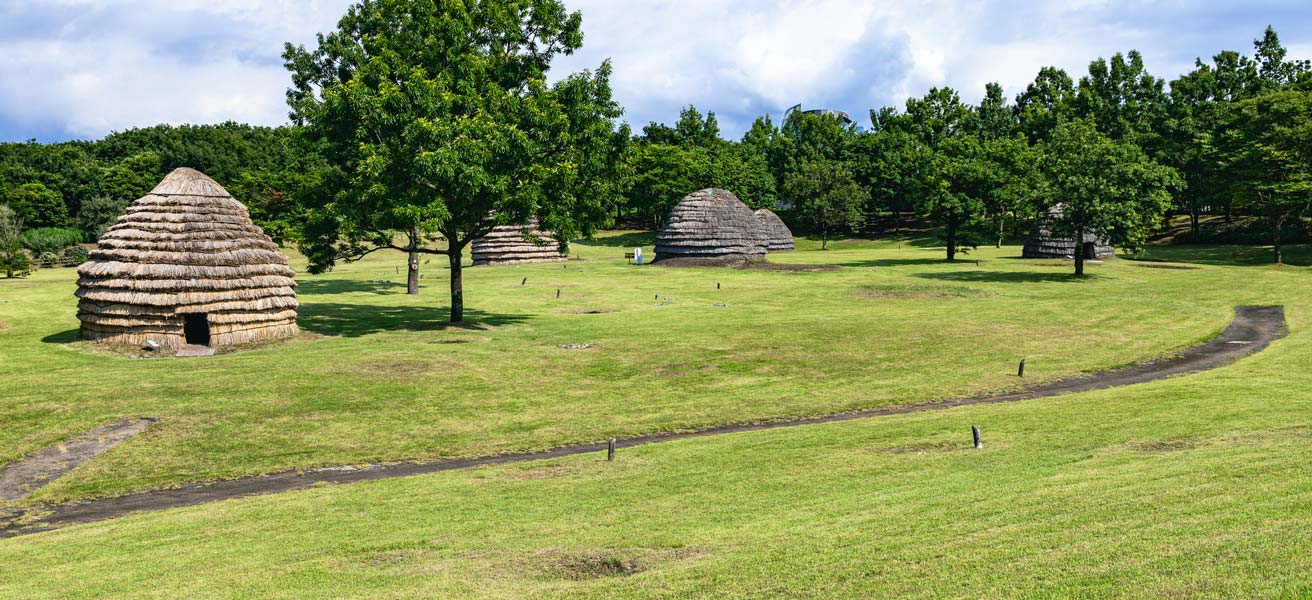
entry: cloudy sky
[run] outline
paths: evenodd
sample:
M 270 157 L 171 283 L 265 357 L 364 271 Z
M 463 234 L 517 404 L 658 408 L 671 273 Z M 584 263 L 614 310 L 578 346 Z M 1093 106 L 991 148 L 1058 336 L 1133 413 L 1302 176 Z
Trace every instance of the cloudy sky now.
M 605 57 L 614 60 L 614 89 L 630 123 L 672 122 L 687 103 L 717 113 L 727 136 L 737 137 L 758 114 L 778 115 L 791 105 L 845 109 L 864 124 L 869 108 L 900 103 L 936 85 L 952 85 L 969 101 L 978 100 L 987 81 L 999 81 L 1013 97 L 1043 65 L 1061 66 L 1078 78 L 1092 59 L 1131 49 L 1141 50 L 1151 72 L 1168 80 L 1191 67 L 1194 58 L 1229 48 L 1246 52 L 1268 24 L 1274 25 L 1293 56 L 1312 59 L 1312 6 L 1307 1 L 1184 1 L 1081 0 L 1030 3 L 951 0 L 566 0 L 569 7 L 583 11 L 586 37 L 583 52 L 557 62 L 557 73 L 597 66 Z M 270 125 L 286 123 L 285 89 L 290 81 L 279 59 L 283 42 L 310 43 L 316 32 L 329 30 L 351 0 L 0 0 L 0 141 L 94 139 L 112 131 L 161 123 L 211 123 L 229 120 Z

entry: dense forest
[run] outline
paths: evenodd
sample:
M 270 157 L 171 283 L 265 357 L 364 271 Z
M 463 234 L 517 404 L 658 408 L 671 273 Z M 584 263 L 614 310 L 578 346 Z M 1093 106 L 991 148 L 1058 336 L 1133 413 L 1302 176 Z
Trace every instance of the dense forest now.
M 1014 99 L 1006 98 L 1000 85 L 989 84 L 979 105 L 964 103 L 955 89 L 937 87 L 899 107 L 873 109 L 864 128 L 830 116 L 791 111 L 780 124 L 761 116 L 739 141 L 723 139 L 715 115 L 688 106 L 673 125 L 653 123 L 625 139 L 615 196 L 603 224 L 657 228 L 677 201 L 695 188 L 718 187 L 731 190 L 751 206 L 776 208 L 795 225 L 824 237 L 899 228 L 912 213 L 941 233 L 950 258 L 981 244 L 999 244 L 1060 204 L 1058 227 L 1071 234 L 1098 230 L 1126 249 L 1141 245 L 1172 216 L 1189 217 L 1176 242 L 1271 243 L 1280 261 L 1280 244 L 1308 240 L 1303 218 L 1312 203 L 1312 68 L 1307 61 L 1290 60 L 1275 31 L 1269 27 L 1248 54 L 1224 50 L 1169 83 L 1148 73 L 1137 51 L 1094 60 L 1078 79 L 1061 69 L 1046 66 Z M 230 123 L 215 125 L 156 126 L 113 133 L 98 141 L 0 143 L 0 269 L 10 274 L 27 270 L 29 257 L 48 264 L 67 252 L 72 261 L 80 257 L 76 242 L 93 241 L 127 206 L 177 166 L 195 167 L 216 179 L 248 205 L 255 220 L 278 242 L 302 242 L 306 211 L 324 192 L 323 180 L 332 174 L 329 152 L 300 126 L 269 128 Z

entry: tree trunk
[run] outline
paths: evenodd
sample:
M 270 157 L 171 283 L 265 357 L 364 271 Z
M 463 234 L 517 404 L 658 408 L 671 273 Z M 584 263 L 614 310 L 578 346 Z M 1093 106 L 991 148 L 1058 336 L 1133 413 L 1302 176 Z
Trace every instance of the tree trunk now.
M 949 219 L 946 228 L 947 237 L 946 241 L 947 249 L 947 261 L 951 262 L 955 260 L 956 250 L 956 235 L 957 225 L 954 219 Z
M 1199 207 L 1195 206 L 1191 208 L 1190 216 L 1191 222 L 1191 231 L 1194 236 L 1198 236 L 1200 229 L 1200 212 Z
M 451 247 L 448 252 L 450 263 L 450 287 L 451 297 L 450 320 L 453 323 L 463 322 L 463 293 L 462 270 L 462 248 Z
M 894 231 L 894 236 L 901 236 L 900 229 L 900 211 L 897 207 L 893 209 Z
M 997 218 L 997 239 L 996 248 L 1002 248 L 1004 240 L 1004 231 L 1005 219 L 1002 215 Z
M 407 295 L 418 295 L 419 291 L 419 254 L 418 250 L 419 236 L 417 229 L 411 229 L 408 235 L 409 239 L 408 250 L 408 268 L 407 291 Z
M 1083 243 L 1084 237 L 1084 231 L 1081 229 L 1076 231 L 1075 239 L 1076 247 L 1074 252 L 1075 276 L 1084 276 L 1085 244 Z
M 1273 240 L 1275 264 L 1282 264 L 1282 250 L 1281 241 L 1284 218 L 1283 216 L 1279 216 L 1274 219 L 1273 227 L 1274 233 Z
M 827 228 L 822 228 L 822 251 L 827 251 Z

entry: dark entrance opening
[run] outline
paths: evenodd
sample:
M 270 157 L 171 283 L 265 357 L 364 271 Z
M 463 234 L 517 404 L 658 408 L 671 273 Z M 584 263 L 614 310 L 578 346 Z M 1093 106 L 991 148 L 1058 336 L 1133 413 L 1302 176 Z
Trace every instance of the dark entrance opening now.
M 206 314 L 186 314 L 184 317 L 184 333 L 187 344 L 206 346 L 210 345 L 210 330 Z
M 1083 257 L 1088 260 L 1092 260 L 1097 259 L 1097 251 L 1095 242 L 1085 242 L 1082 249 Z

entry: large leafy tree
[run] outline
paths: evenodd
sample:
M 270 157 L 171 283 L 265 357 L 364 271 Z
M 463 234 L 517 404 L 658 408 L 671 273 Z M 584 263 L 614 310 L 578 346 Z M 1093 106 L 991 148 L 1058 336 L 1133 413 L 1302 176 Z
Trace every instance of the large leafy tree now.
M 868 192 L 857 183 L 849 166 L 841 161 L 813 157 L 798 164 L 786 176 L 783 193 L 793 201 L 796 213 L 804 223 L 822 235 L 822 250 L 827 250 L 827 243 L 832 233 L 839 230 L 851 231 L 860 226 L 863 218 L 862 208 L 867 201 Z
M 68 223 L 68 210 L 63 198 L 56 192 L 39 183 L 29 183 L 9 189 L 0 202 L 8 204 L 22 222 L 35 227 L 61 227 Z
M 288 95 L 292 118 L 310 138 L 320 142 L 330 167 L 318 194 L 310 194 L 303 243 L 315 272 L 327 269 L 336 259 L 352 259 L 381 248 L 398 249 L 409 254 L 409 292 L 418 292 L 417 270 L 420 254 L 445 255 L 450 261 L 451 321 L 463 320 L 462 255 L 468 244 L 498 225 L 522 224 L 534 217 L 564 240 L 588 235 L 607 220 L 621 181 L 618 173 L 629 132 L 614 130 L 621 110 L 611 97 L 608 62 L 595 71 L 570 74 L 551 86 L 546 76 L 554 58 L 582 47 L 581 13 L 567 11 L 560 0 L 362 0 L 349 7 L 334 32 L 319 36 L 315 49 L 287 45 L 283 56 L 294 80 Z
M 1098 130 L 1091 120 L 1077 119 L 1058 125 L 1042 150 L 1042 167 L 1052 198 L 1060 198 L 1060 210 L 1050 224 L 1054 235 L 1082 241 L 1087 233 L 1104 237 L 1114 245 L 1131 248 L 1140 247 L 1170 205 L 1170 190 L 1179 186 L 1179 176 L 1173 169 L 1158 164 L 1133 143 L 1115 140 Z M 1084 251 L 1081 243 L 1075 254 L 1075 275 L 1084 275 Z
M 1047 139 L 1058 124 L 1070 118 L 1074 111 L 1075 91 L 1074 82 L 1064 70 L 1050 66 L 1041 68 L 1034 81 L 1027 85 L 1026 89 L 1017 96 L 1014 109 L 1020 128 L 1032 145 Z
M 1217 139 L 1215 152 L 1225 183 L 1225 189 L 1245 207 L 1266 217 L 1270 224 L 1276 264 L 1282 262 L 1282 239 L 1287 223 L 1304 216 L 1312 205 L 1312 124 L 1312 92 L 1286 91 L 1257 97 L 1234 104 L 1222 118 L 1222 132 Z
M 1126 54 L 1116 53 L 1109 61 L 1099 58 L 1090 64 L 1089 73 L 1080 79 L 1075 100 L 1075 111 L 1079 116 L 1091 119 L 1099 130 L 1113 139 L 1131 141 L 1155 155 L 1160 148 L 1160 128 L 1165 119 L 1168 104 L 1163 80 L 1148 74 L 1140 52 L 1132 50 Z

